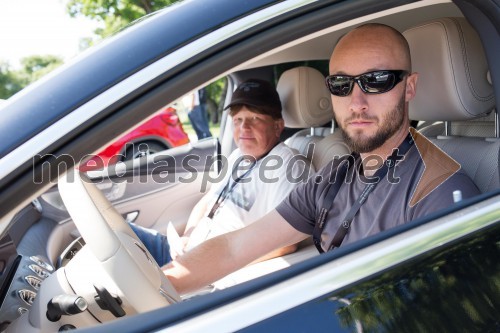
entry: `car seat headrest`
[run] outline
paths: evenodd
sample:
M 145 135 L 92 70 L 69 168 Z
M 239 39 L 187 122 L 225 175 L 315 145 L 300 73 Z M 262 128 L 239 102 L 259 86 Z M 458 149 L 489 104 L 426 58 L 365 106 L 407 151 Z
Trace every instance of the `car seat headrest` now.
M 330 94 L 325 84 L 324 77 L 319 71 L 313 68 L 301 66 L 285 71 L 281 76 L 277 85 L 277 90 L 280 96 L 283 110 L 282 112 L 286 127 L 293 128 L 302 128 L 322 126 L 333 119 L 333 113 Z
M 464 18 L 453 18 L 449 17 L 434 20 L 406 30 L 403 34 L 409 43 L 412 60 L 412 71 L 419 73 L 416 96 L 409 104 L 410 119 L 430 121 L 443 120 L 447 121 L 468 119 L 486 115 L 495 107 L 493 88 L 488 79 L 488 64 L 479 37 L 476 32 Z

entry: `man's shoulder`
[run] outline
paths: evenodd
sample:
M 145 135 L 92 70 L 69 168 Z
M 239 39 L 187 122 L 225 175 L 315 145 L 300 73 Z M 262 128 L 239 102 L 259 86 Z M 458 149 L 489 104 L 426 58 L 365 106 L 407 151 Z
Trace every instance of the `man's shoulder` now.
M 270 152 L 270 154 L 283 155 L 291 156 L 300 154 L 299 151 L 294 148 L 290 147 L 284 143 L 283 142 L 279 142 Z
M 460 169 L 444 181 L 442 182 L 443 188 L 446 188 L 452 191 L 458 190 L 461 191 L 465 198 L 480 194 L 480 191 L 475 183 L 464 170 L 460 168 Z M 439 187 L 436 189 L 439 190 Z
M 306 156 L 302 154 L 297 150 L 294 148 L 290 147 L 284 143 L 280 142 L 272 149 L 266 157 L 269 159 L 281 159 L 282 161 L 286 163 L 292 159 L 302 159 L 306 162 L 308 161 Z
M 286 174 L 295 181 L 294 186 L 295 185 L 308 179 L 315 171 L 314 167 L 309 159 L 295 149 L 288 146 L 284 143 L 281 142 L 275 146 L 263 160 L 260 166 L 262 167 L 269 168 L 267 171 L 275 175 L 279 174 L 282 175 Z
M 477 187 L 473 181 L 461 167 L 461 165 L 435 145 L 432 144 L 427 146 L 425 151 L 418 149 L 414 149 L 408 153 L 408 159 L 404 164 L 408 168 L 407 172 L 410 172 L 413 180 L 417 185 L 415 192 L 422 192 L 420 196 L 424 197 L 431 192 L 449 191 L 450 189 L 463 190 L 471 194 L 479 192 Z

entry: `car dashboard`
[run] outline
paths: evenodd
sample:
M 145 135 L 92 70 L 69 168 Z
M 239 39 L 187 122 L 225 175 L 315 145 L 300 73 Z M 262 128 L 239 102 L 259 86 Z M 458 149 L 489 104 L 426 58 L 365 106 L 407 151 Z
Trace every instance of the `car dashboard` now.
M 15 222 L 7 235 L 0 242 L 0 250 L 2 254 L 2 269 L 0 277 L 0 285 L 3 292 L 0 296 L 0 331 L 4 330 L 10 323 L 24 313 L 30 310 L 43 282 L 60 267 L 65 266 L 84 245 L 83 239 L 73 233 L 65 236 L 58 232 L 54 232 L 58 226 L 67 221 L 69 216 L 63 207 L 55 207 L 54 202 L 50 203 L 41 198 L 35 200 L 29 205 L 22 209 L 14 218 Z M 48 191 L 48 195 L 53 198 L 58 196 L 57 191 Z M 58 244 L 61 248 L 50 248 L 49 244 Z M 53 237 L 58 238 L 56 242 L 49 241 Z M 55 253 L 55 260 L 48 258 L 53 258 Z

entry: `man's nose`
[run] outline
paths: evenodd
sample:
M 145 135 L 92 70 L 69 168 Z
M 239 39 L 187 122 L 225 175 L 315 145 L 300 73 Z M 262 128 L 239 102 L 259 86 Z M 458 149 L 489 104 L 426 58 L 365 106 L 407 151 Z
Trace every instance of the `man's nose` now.
M 242 128 L 250 128 L 251 126 L 251 120 L 246 118 L 242 120 L 240 126 Z
M 352 90 L 350 95 L 349 96 L 350 99 L 349 110 L 355 112 L 366 110 L 368 108 L 366 96 L 367 96 L 361 89 L 357 83 L 355 83 Z

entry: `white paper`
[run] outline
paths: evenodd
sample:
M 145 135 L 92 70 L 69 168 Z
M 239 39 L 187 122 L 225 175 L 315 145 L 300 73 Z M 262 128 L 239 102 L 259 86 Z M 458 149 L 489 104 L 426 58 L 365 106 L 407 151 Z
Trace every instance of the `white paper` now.
M 173 252 L 177 254 L 181 254 L 184 252 L 183 249 L 183 244 L 180 237 L 172 223 L 173 222 L 169 222 L 167 226 L 167 238 L 170 248 L 170 252 L 172 253 Z

